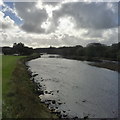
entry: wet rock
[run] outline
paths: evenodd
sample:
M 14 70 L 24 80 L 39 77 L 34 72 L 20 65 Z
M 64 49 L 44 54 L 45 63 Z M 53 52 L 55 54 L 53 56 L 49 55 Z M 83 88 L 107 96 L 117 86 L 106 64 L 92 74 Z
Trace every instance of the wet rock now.
M 55 110 L 56 109 L 52 108 L 50 109 L 53 114 L 53 112 L 56 113 L 54 112 Z
M 48 92 L 49 91 L 45 91 L 45 94 L 51 94 L 52 93 L 53 95 L 52 91 Z
M 73 120 L 78 120 L 78 117 L 74 117 Z
M 41 103 L 45 103 L 45 101 L 41 101 Z
M 54 114 L 55 114 L 60 118 L 62 118 L 61 112 L 57 111 L 58 112 L 52 111 L 54 112 L 50 111 Z
M 45 104 L 49 105 L 47 107 L 52 103 L 48 102 Z
M 32 76 L 31 80 L 34 82 L 34 78 Z
M 72 118 L 75 120 L 76 120 L 79 118 L 77 117 Z
M 54 92 L 52 91 L 50 91 L 50 94 Z
M 41 88 L 42 87 L 39 83 L 38 86 L 38 88 Z
M 61 115 L 61 113 L 62 112 L 59 111 L 55 112 L 57 115 Z
M 45 91 L 45 94 L 48 94 L 48 91 Z
M 32 77 L 32 73 L 29 69 L 28 71 L 28 75 L 31 77 Z
M 81 101 L 84 102 L 86 102 L 86 100 Z
M 63 117 L 66 118 L 68 116 L 65 114 L 63 114 Z
M 35 77 L 39 74 L 33 74 L 35 75 L 31 75 L 34 77 Z
M 63 111 L 64 114 L 66 111 Z
M 62 117 L 61 113 L 59 116 L 58 114 L 59 118 L 63 118 Z
M 43 91 L 39 91 L 39 93 L 40 95 L 44 95 L 44 92 Z
M 44 100 L 47 102 L 51 102 L 53 100 Z
M 47 90 L 46 94 L 51 94 L 53 91 L 48 92 Z
M 59 102 L 58 102 L 59 105 L 63 104 Z
M 52 104 L 56 104 L 56 101 L 54 100 L 52 100 Z
M 41 91 L 36 90 L 35 93 L 39 95 L 44 95 L 44 92 L 40 90 Z
M 88 116 L 84 116 L 84 118 L 85 120 L 88 119 Z

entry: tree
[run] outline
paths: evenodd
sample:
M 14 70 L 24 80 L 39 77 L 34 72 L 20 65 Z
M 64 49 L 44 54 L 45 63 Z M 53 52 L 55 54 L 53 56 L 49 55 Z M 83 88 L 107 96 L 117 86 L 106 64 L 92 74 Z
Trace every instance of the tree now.
M 18 43 L 14 43 L 13 46 L 13 50 L 15 54 L 24 55 L 29 55 L 33 53 L 33 49 L 28 47 L 24 46 L 24 44 L 20 42 L 21 43 L 16 44 Z

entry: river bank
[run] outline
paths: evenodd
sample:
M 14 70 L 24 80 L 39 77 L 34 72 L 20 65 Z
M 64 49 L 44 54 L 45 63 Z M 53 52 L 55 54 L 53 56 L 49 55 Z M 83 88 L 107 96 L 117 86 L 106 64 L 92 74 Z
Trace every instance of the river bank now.
M 26 62 L 32 59 L 38 58 L 40 56 L 36 55 L 32 55 L 34 56 L 30 56 L 19 59 L 16 64 L 15 68 L 12 74 L 12 77 L 9 83 L 10 87 L 8 92 L 7 92 L 5 96 L 5 100 L 3 102 L 3 106 L 2 117 L 5 118 L 50 118 L 57 118 L 57 116 L 50 111 L 45 104 L 41 103 L 40 100 L 39 96 L 36 93 L 36 84 L 31 81 L 31 75 L 29 71 L 28 72 L 28 67 L 26 67 Z
M 103 68 L 104 68 L 115 71 L 120 72 L 120 62 L 116 61 L 114 61 L 110 59 L 96 58 L 97 57 L 93 58 L 89 58 L 82 56 L 84 57 L 76 56 L 63 56 L 63 58 L 75 60 L 85 61 L 89 61 L 88 62 L 87 64 L 98 67 Z
M 18 60 L 15 68 L 12 74 L 12 77 L 9 84 L 10 84 L 11 88 L 10 86 L 9 92 L 6 95 L 6 101 L 3 101 L 3 118 L 50 118 L 57 118 L 56 114 L 54 111 L 50 111 L 48 108 L 48 105 L 43 104 L 46 102 L 40 102 L 39 94 L 40 95 L 44 94 L 42 93 L 44 92 L 40 89 L 41 87 L 41 81 L 40 84 L 39 84 L 34 81 L 34 77 L 38 75 L 37 73 L 33 74 L 32 74 L 30 70 L 29 72 L 29 68 L 26 64 L 26 62 L 31 60 L 34 59 L 38 58 L 40 57 L 36 55 L 32 55 L 34 56 L 25 57 Z M 56 104 L 58 102 L 56 102 L 52 100 L 52 104 Z M 60 91 L 57 91 L 57 95 L 59 92 Z M 58 113 L 59 115 L 61 114 L 59 113 Z M 61 73 L 60 71 L 59 74 Z M 48 94 L 50 93 L 45 93 Z M 51 95 L 53 96 L 52 93 Z M 39 88 L 39 92 L 38 90 Z
M 90 65 L 102 68 L 105 68 L 111 70 L 116 71 L 120 73 L 120 63 L 116 63 L 109 61 L 107 62 L 99 62 L 87 63 Z

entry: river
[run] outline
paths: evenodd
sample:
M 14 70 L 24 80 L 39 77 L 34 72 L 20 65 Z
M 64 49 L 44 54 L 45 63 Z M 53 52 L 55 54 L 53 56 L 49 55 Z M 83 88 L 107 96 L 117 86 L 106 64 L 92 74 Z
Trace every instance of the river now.
M 82 118 L 86 116 L 90 118 L 116 118 L 118 113 L 118 72 L 102 68 L 95 67 L 89 65 L 85 62 L 74 60 L 66 59 L 58 57 L 55 57 L 47 55 L 43 55 L 41 58 L 35 59 L 28 62 L 28 65 L 33 73 L 33 74 L 38 73 L 38 74 L 35 78 L 36 82 L 41 84 L 44 91 L 44 94 L 39 96 L 42 102 L 43 100 L 47 105 L 49 101 L 49 108 L 59 112 L 65 117 L 66 117 L 66 115 L 71 118 L 75 117 Z

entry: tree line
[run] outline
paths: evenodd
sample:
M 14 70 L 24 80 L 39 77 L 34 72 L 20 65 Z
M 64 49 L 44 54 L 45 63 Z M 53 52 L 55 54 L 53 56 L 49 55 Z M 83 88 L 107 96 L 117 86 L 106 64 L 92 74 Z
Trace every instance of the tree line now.
M 14 42 L 13 47 L 2 47 L 2 52 L 6 55 L 14 54 L 23 55 L 30 55 L 34 53 L 43 53 L 54 54 L 58 54 L 68 58 L 70 58 L 84 60 L 97 60 L 104 59 L 113 60 L 118 61 L 116 60 L 120 61 L 120 42 L 118 43 L 113 44 L 110 46 L 108 46 L 104 44 L 98 43 L 91 43 L 89 44 L 85 47 L 84 47 L 80 45 L 65 47 L 66 46 L 57 48 L 54 47 L 44 48 L 37 48 L 33 49 L 32 47 L 28 47 L 26 46 L 22 43 L 17 43 L 19 44 L 15 43 Z
M 16 44 L 18 43 L 14 43 L 13 46 L 14 47 L 7 47 L 9 46 L 3 47 L 2 48 L 2 53 L 5 55 L 29 55 L 33 54 L 34 51 L 32 47 L 28 47 L 24 45 L 24 44 L 20 42 L 21 43 Z

